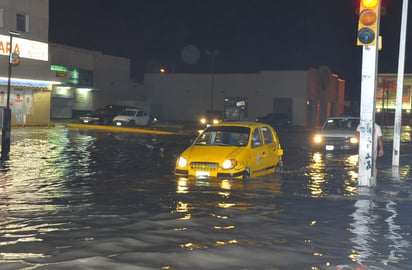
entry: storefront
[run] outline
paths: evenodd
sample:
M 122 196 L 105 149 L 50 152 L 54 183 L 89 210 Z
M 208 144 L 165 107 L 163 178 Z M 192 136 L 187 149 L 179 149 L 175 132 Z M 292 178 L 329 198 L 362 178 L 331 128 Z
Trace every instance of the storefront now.
M 51 65 L 51 71 L 55 72 L 56 80 L 58 80 L 60 84 L 53 87 L 51 99 L 51 118 L 56 119 L 65 119 L 76 118 L 80 115 L 90 111 L 92 107 L 93 95 L 93 72 L 91 71 L 74 68 L 55 65 Z
M 0 54 L 2 59 L 0 69 L 0 107 L 10 107 L 12 114 L 11 116 L 12 124 L 42 124 L 50 122 L 50 97 L 52 86 L 60 83 L 52 80 L 51 74 L 49 69 L 48 44 L 43 42 L 34 41 L 17 37 L 13 37 L 12 42 L 12 54 L 13 62 L 9 65 L 8 60 L 10 52 L 10 36 L 4 35 L 0 35 Z M 9 98 L 9 104 L 6 103 Z M 8 72 L 10 67 L 10 73 Z M 8 99 L 8 93 L 10 94 Z

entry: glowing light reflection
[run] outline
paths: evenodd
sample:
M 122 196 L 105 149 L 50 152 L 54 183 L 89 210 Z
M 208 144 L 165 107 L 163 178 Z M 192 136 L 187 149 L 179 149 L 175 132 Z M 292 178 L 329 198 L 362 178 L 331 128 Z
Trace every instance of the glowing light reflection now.
M 61 178 L 76 174 L 86 177 L 90 174 L 90 151 L 95 139 L 91 137 L 78 134 L 71 136 L 67 136 L 65 128 L 54 133 L 47 128 L 36 128 L 24 127 L 31 130 L 21 138 L 16 135 L 17 139 L 12 142 L 12 149 L 7 165 L 8 170 L 3 172 L 0 193 L 2 216 L 0 223 L 0 232 L 4 237 L 0 242 L 0 246 L 10 246 L 25 243 L 42 242 L 48 233 L 67 229 L 67 223 L 49 223 L 39 218 L 32 221 L 31 217 L 36 216 L 37 213 L 47 213 L 54 215 L 67 208 L 66 198 L 73 195 L 72 190 L 65 186 Z M 0 257 L 10 259 L 46 257 L 42 254 L 30 253 L 2 253 Z M 92 193 L 86 188 L 77 190 L 79 196 L 86 198 Z M 86 199 L 83 206 L 87 206 Z M 18 214 L 21 218 L 14 218 Z M 70 155 L 76 155 L 75 159 Z
M 176 192 L 182 194 L 188 193 L 189 191 L 188 182 L 187 184 L 188 180 L 189 179 L 181 177 L 178 179 L 177 190 Z
M 50 256 L 42 254 L 30 253 L 0 253 L 0 257 L 4 259 L 11 260 L 23 259 L 30 258 L 45 258 L 50 257 Z

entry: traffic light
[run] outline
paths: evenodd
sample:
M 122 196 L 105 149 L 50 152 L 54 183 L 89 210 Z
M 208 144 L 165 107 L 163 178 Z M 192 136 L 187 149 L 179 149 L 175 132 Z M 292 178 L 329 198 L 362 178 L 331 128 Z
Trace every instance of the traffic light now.
M 360 0 L 359 17 L 358 30 L 357 41 L 357 45 L 362 46 L 375 46 L 378 39 L 379 34 L 380 4 L 380 0 Z

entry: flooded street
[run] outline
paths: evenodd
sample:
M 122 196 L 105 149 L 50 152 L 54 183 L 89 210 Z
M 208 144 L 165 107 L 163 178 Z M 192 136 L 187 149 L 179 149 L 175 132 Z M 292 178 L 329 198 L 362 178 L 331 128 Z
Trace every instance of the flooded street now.
M 0 172 L 0 269 L 202 269 L 409 269 L 412 262 L 412 178 L 409 173 L 412 160 L 411 128 L 405 126 L 402 133 L 399 176 L 392 172 L 392 128 L 383 128 L 385 155 L 377 161 L 378 172 L 376 188 L 357 188 L 357 155 L 343 154 L 328 155 L 310 150 L 310 130 L 288 129 L 279 131 L 279 137 L 285 151 L 285 171 L 279 174 L 247 180 L 227 179 L 190 179 L 173 176 L 173 170 L 176 157 L 189 143 L 191 135 L 152 135 L 69 128 L 62 126 L 47 128 L 12 128 L 10 159 Z

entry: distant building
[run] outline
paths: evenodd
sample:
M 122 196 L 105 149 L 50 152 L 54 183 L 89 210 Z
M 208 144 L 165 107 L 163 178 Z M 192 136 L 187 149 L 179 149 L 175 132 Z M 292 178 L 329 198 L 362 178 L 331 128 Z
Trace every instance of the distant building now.
M 397 105 L 396 101 L 397 91 L 397 81 L 398 75 L 393 73 L 383 73 L 378 75 L 377 87 L 376 100 L 376 117 L 377 121 L 381 124 L 393 125 L 394 121 L 394 116 Z M 412 74 L 404 74 L 403 87 L 401 107 L 402 115 L 402 124 L 410 125 L 412 123 L 411 119 L 412 105 Z
M 327 67 L 323 66 L 318 69 L 310 69 L 306 71 L 263 71 L 258 73 L 236 74 L 192 74 L 158 73 L 144 74 L 144 84 L 150 94 L 151 106 L 151 112 L 161 119 L 189 121 L 195 121 L 208 110 L 217 110 L 224 111 L 228 120 L 246 120 L 253 121 L 258 117 L 270 113 L 287 113 L 291 115 L 293 125 L 309 127 L 319 126 L 328 116 L 343 115 L 345 103 L 344 99 L 345 81 L 341 79 L 335 74 L 331 74 Z
M 110 104 L 136 105 L 139 99 L 137 91 L 134 84 L 130 82 L 130 60 L 126 58 L 112 56 L 93 51 L 57 44 L 50 44 L 51 63 L 50 68 L 54 76 L 53 80 L 59 83 L 52 86 L 51 101 L 51 118 L 55 119 L 64 118 L 76 118 L 80 115 L 100 107 Z

